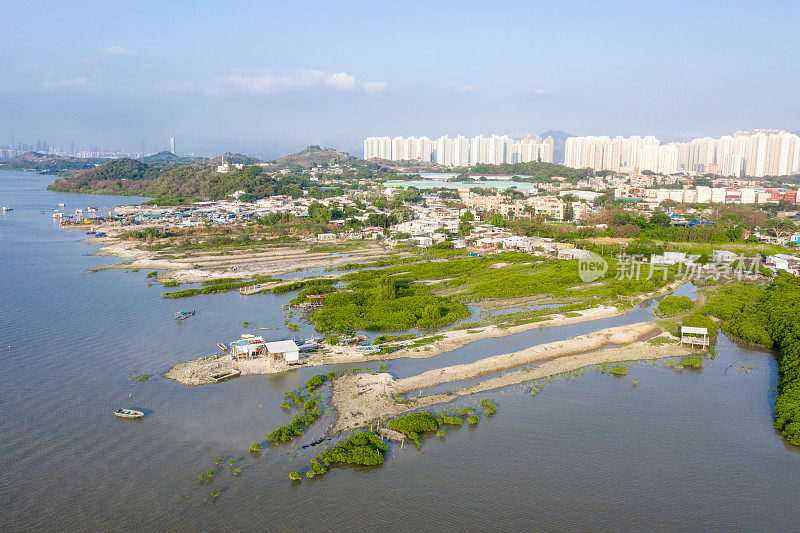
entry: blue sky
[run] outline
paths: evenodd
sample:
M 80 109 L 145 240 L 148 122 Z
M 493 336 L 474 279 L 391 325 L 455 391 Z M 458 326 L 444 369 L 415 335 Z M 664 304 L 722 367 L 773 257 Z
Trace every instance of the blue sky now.
M 137 150 L 144 139 L 146 150 L 166 147 L 170 136 L 176 137 L 178 152 L 218 153 L 227 149 L 271 157 L 314 143 L 356 152 L 364 136 L 502 133 L 518 136 L 557 128 L 576 134 L 654 134 L 667 141 L 755 128 L 800 129 L 799 2 L 468 2 L 453 2 L 111 2 L 6 2 L 0 23 L 0 144 L 7 144 L 9 135 L 26 142 L 70 143 Z

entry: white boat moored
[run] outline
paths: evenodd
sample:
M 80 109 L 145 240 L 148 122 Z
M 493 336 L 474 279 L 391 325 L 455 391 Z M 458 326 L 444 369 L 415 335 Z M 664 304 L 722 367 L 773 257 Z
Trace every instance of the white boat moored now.
M 117 409 L 114 413 L 116 417 L 121 418 L 135 419 L 140 418 L 144 416 L 143 412 L 131 409 Z

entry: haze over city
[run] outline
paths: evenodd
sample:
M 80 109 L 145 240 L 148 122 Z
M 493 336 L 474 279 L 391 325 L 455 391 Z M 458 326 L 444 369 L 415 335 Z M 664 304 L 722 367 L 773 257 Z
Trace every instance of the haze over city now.
M 216 154 L 229 150 L 265 157 L 280 156 L 313 143 L 361 154 L 363 137 L 385 135 L 506 134 L 519 138 L 558 129 L 577 135 L 654 135 L 665 141 L 725 135 L 735 131 L 770 128 L 792 131 L 800 129 L 800 113 L 795 103 L 798 70 L 796 26 L 800 5 L 788 2 L 712 2 L 696 3 L 577 2 L 572 4 L 514 2 L 503 5 L 448 2 L 406 4 L 306 2 L 300 5 L 237 2 L 221 5 L 194 2 L 115 4 L 92 2 L 79 5 L 30 2 L 5 5 L 0 27 L 0 110 L 0 145 L 16 140 L 129 151 L 169 149 L 169 138 L 177 138 L 178 153 Z

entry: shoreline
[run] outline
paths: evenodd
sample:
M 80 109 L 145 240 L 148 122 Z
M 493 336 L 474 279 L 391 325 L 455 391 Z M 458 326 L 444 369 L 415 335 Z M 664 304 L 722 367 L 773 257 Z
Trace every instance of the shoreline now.
M 481 340 L 504 337 L 536 328 L 552 327 L 574 324 L 622 315 L 630 310 L 611 306 L 602 306 L 574 312 L 580 315 L 568 317 L 558 314 L 548 315 L 548 319 L 505 328 L 495 325 L 481 326 L 474 329 L 449 330 L 426 337 L 442 336 L 442 338 L 426 345 L 413 348 L 405 348 L 383 355 L 371 355 L 361 352 L 350 346 L 326 345 L 322 352 L 312 354 L 302 360 L 302 366 L 312 367 L 332 364 L 371 363 L 403 358 L 430 358 L 462 347 L 470 343 Z M 239 369 L 243 375 L 254 374 L 270 374 L 284 372 L 296 367 L 263 358 L 233 362 L 227 354 L 221 354 L 213 358 L 204 357 L 175 364 L 163 375 L 182 384 L 193 386 L 212 383 L 207 374 L 225 369 Z M 677 280 L 654 293 L 640 297 L 633 302 L 634 306 L 644 301 L 671 293 L 686 281 Z
M 161 270 L 155 280 L 159 282 L 174 281 L 180 283 L 197 283 L 231 277 L 243 279 L 259 276 L 277 276 L 308 269 L 334 267 L 356 262 L 369 262 L 383 257 L 391 252 L 380 246 L 371 244 L 364 248 L 358 248 L 349 252 L 334 252 L 316 251 L 309 246 L 289 247 L 276 247 L 270 250 L 235 252 L 217 256 L 213 251 L 205 250 L 193 255 L 188 253 L 183 257 L 159 257 L 158 252 L 141 250 L 134 247 L 138 244 L 135 240 L 129 243 L 113 236 L 86 240 L 89 244 L 102 247 L 91 255 L 119 257 L 126 262 L 98 267 L 98 270 L 117 269 L 144 269 Z
M 333 382 L 331 404 L 338 417 L 328 431 L 336 433 L 366 426 L 377 421 L 398 416 L 425 407 L 446 403 L 471 395 L 556 375 L 593 365 L 689 356 L 697 353 L 693 348 L 676 343 L 654 346 L 643 340 L 636 340 L 622 346 L 615 344 L 660 330 L 655 323 L 640 323 L 632 330 L 625 326 L 603 330 L 569 340 L 543 344 L 517 352 L 489 357 L 469 364 L 452 366 L 431 370 L 415 376 L 397 379 L 386 373 L 361 373 L 344 376 Z M 452 392 L 431 394 L 396 401 L 393 396 L 451 383 L 469 380 L 505 370 L 511 371 L 457 389 Z M 537 363 L 532 369 L 519 367 Z M 578 347 L 566 345 L 578 342 Z

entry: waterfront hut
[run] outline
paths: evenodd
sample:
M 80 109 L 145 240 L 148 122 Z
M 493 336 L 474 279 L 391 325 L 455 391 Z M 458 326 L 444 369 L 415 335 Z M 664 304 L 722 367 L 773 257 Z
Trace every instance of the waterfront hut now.
M 709 346 L 710 342 L 707 328 L 683 326 L 681 328 L 681 337 L 680 344 L 688 344 L 692 346 L 698 345 L 704 348 Z
M 266 345 L 263 337 L 259 337 L 248 335 L 247 338 L 231 341 L 229 350 L 234 359 L 244 358 L 245 359 L 251 359 L 263 355 L 267 353 Z
M 300 358 L 299 353 L 299 348 L 293 340 L 283 340 L 266 343 L 266 349 L 268 354 L 277 359 L 282 357 L 287 363 L 298 363 Z

